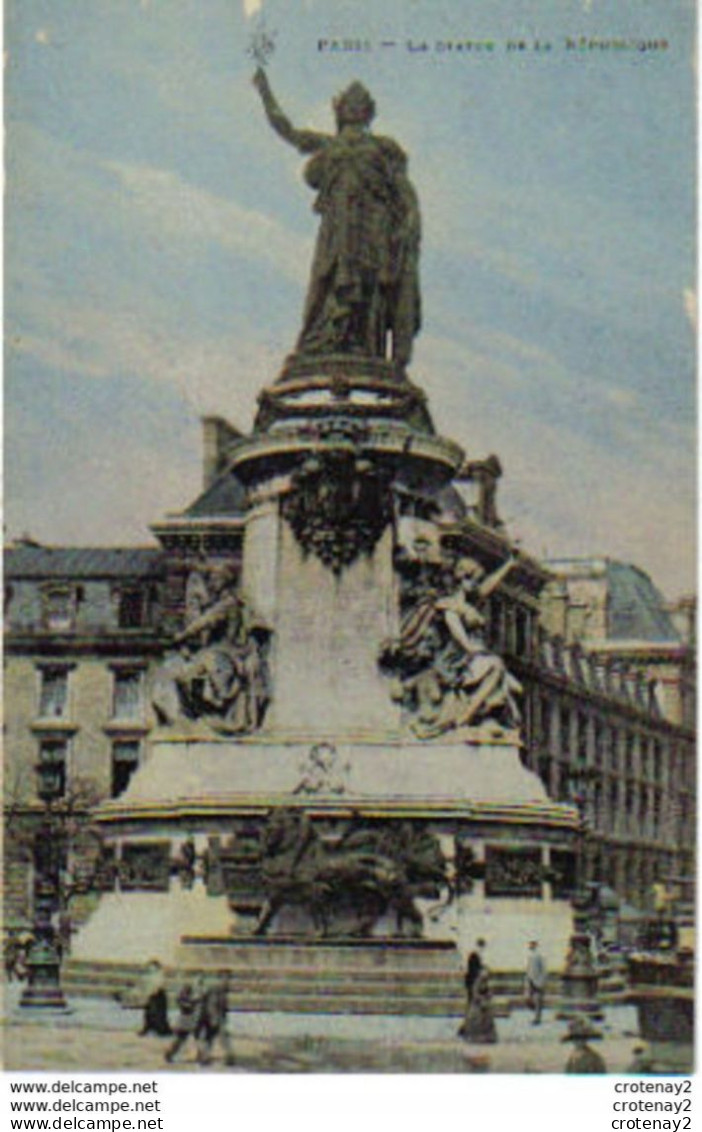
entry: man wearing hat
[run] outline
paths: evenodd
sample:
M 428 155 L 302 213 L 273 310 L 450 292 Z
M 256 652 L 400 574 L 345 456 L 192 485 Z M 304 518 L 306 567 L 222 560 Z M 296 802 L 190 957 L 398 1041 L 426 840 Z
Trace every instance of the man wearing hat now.
M 561 1040 L 565 1042 L 570 1041 L 574 1042 L 574 1048 L 567 1061 L 564 1072 L 570 1074 L 601 1074 L 607 1072 L 605 1063 L 602 1057 L 588 1045 L 588 1041 L 601 1040 L 602 1034 L 592 1026 L 587 1019 L 577 1018 L 570 1023 L 568 1034 Z

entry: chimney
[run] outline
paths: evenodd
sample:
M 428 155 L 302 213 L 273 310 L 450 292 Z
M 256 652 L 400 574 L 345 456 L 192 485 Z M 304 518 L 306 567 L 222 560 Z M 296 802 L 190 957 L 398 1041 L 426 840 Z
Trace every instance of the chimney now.
M 226 468 L 228 456 L 234 443 L 243 437 L 243 434 L 223 418 L 216 416 L 202 417 L 203 439 L 203 486 L 206 490 L 213 482 Z

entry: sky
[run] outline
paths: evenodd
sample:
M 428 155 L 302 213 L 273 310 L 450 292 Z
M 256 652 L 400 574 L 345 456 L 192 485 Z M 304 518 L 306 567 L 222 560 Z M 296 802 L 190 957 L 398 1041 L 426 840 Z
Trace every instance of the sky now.
M 695 162 L 693 0 L 217 0 L 6 0 L 5 536 L 27 533 L 49 545 L 149 544 L 149 524 L 188 505 L 201 489 L 200 415 L 219 414 L 243 430 L 251 427 L 258 390 L 274 381 L 297 336 L 317 224 L 299 156 L 269 129 L 251 81 L 254 65 L 246 49 L 262 14 L 276 44 L 267 72 L 278 99 L 296 125 L 332 130 L 331 97 L 356 77 L 369 86 L 378 106 L 375 131 L 393 137 L 405 148 L 422 209 L 422 324 L 409 375 L 426 391 L 437 430 L 459 442 L 471 459 L 497 452 L 504 469 L 499 498 L 510 535 L 536 557 L 606 556 L 639 565 L 671 599 L 695 588 Z

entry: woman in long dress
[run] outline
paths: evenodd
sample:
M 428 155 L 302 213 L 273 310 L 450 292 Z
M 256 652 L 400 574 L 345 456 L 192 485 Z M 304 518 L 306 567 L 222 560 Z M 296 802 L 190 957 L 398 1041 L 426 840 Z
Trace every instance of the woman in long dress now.
M 498 1041 L 492 1006 L 492 1000 L 487 969 L 483 967 L 474 985 L 472 996 L 467 1000 L 464 1020 L 458 1032 L 463 1039 L 468 1042 L 483 1044 L 492 1044 Z

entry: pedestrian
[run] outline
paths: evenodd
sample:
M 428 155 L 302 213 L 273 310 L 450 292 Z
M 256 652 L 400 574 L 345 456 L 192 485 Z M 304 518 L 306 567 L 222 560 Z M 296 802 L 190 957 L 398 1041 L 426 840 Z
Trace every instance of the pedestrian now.
M 23 933 L 19 938 L 19 948 L 15 963 L 15 975 L 19 981 L 25 981 L 28 977 L 28 961 L 29 955 L 34 944 L 34 936 L 30 933 Z
M 198 1035 L 198 1059 L 203 1066 L 209 1064 L 212 1059 L 212 1051 L 216 1038 L 220 1041 L 224 1054 L 225 1064 L 232 1067 L 235 1063 L 228 1026 L 229 971 L 222 969 L 204 996 Z
M 497 1042 L 497 1034 L 492 1007 L 492 998 L 489 983 L 489 971 L 483 966 L 472 988 L 472 997 L 467 1006 L 465 1018 L 458 1032 L 466 1041 L 483 1044 L 491 1044 Z
M 71 942 L 73 931 L 73 927 L 70 913 L 67 909 L 63 909 L 58 915 L 57 938 L 57 944 L 62 959 L 69 955 L 71 950 Z
M 17 972 L 17 966 L 21 950 L 21 946 L 17 937 L 12 933 L 8 933 L 4 943 L 4 950 L 3 959 L 7 983 L 18 977 Z
M 188 982 L 183 985 L 177 997 L 178 1013 L 175 1025 L 175 1038 L 166 1052 L 165 1059 L 169 1063 L 173 1061 L 176 1055 L 191 1035 L 194 1039 L 201 1025 L 201 1015 L 204 993 L 204 988 L 201 978 L 194 985 Z
M 476 941 L 475 948 L 470 954 L 468 958 L 464 980 L 467 994 L 467 1009 L 471 1002 L 473 997 L 474 989 L 476 983 L 484 966 L 484 962 L 485 940 L 481 938 Z
M 143 987 L 144 1003 L 143 1023 L 138 1036 L 144 1036 L 151 1033 L 161 1036 L 167 1036 L 173 1033 L 168 1021 L 168 1006 L 167 993 L 165 987 L 165 974 L 159 960 L 153 959 L 148 965 Z
M 570 1023 L 569 1032 L 561 1041 L 572 1041 L 575 1047 L 569 1057 L 563 1072 L 570 1074 L 602 1074 L 607 1072 L 604 1060 L 596 1051 L 590 1048 L 588 1042 L 602 1039 L 602 1034 L 591 1025 L 587 1019 L 575 1019 Z
M 641 1042 L 633 1047 L 633 1058 L 626 1071 L 628 1074 L 650 1074 L 655 1072 L 652 1054 L 649 1045 L 645 1042 Z
M 534 1011 L 534 1017 L 531 1025 L 540 1025 L 544 1004 L 545 989 L 547 978 L 546 964 L 539 950 L 538 941 L 532 940 L 529 944 L 526 967 L 525 986 L 525 994 L 528 1007 Z

